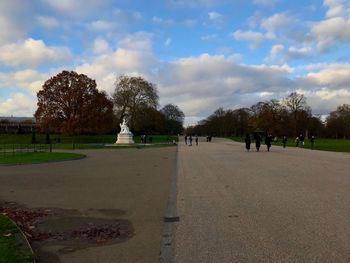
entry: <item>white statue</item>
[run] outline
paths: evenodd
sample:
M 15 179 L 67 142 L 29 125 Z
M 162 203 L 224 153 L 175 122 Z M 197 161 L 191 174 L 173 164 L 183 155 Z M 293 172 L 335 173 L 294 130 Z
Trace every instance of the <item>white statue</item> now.
M 130 131 L 127 125 L 126 119 L 124 116 L 123 121 L 124 122 L 120 124 L 121 131 L 119 132 L 122 134 L 130 134 Z

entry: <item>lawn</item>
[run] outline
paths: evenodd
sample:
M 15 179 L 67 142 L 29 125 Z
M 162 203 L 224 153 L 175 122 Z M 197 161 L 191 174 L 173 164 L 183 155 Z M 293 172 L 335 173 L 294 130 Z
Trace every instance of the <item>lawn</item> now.
M 24 152 L 22 153 L 0 153 L 0 165 L 12 165 L 19 164 L 40 163 L 54 161 L 61 161 L 75 159 L 84 157 L 85 156 L 81 154 L 69 153 L 65 153 L 57 152 L 53 153 L 47 152 Z
M 5 216 L 0 213 L 0 262 L 22 263 L 33 262 L 33 258 L 34 256 L 29 250 L 27 251 L 23 248 L 17 239 L 17 237 L 20 233 L 16 226 Z
M 331 151 L 338 152 L 350 152 L 350 140 L 344 139 L 331 139 L 319 138 L 321 139 L 316 138 L 315 140 L 314 147 L 315 150 Z M 295 143 L 294 138 L 289 138 L 287 142 L 287 147 L 296 147 Z M 240 142 L 244 142 L 244 138 L 242 137 L 230 137 L 232 140 Z M 311 145 L 310 141 L 306 138 L 304 148 L 306 148 L 311 149 Z M 282 142 L 280 138 L 277 142 L 273 142 L 273 145 L 277 145 L 282 146 Z M 264 143 L 264 139 L 263 138 L 262 143 Z M 251 142 L 254 143 L 254 141 Z
M 84 135 L 74 136 L 54 135 L 50 135 L 50 140 L 51 140 L 53 149 L 82 149 L 101 148 L 105 148 L 105 144 L 111 144 L 115 143 L 117 139 L 117 135 Z M 19 148 L 23 147 L 23 151 L 31 151 L 25 149 L 30 149 L 34 147 L 41 148 L 50 148 L 46 143 L 45 145 L 46 138 L 46 134 L 37 134 L 36 137 L 37 145 L 31 144 L 32 138 L 32 134 L 0 134 L 0 155 L 2 150 L 7 149 Z M 152 135 L 147 138 L 152 137 L 152 144 L 167 144 L 173 141 L 173 140 L 178 141 L 177 136 L 159 135 Z M 135 143 L 140 143 L 141 141 L 140 136 L 135 136 L 134 139 Z

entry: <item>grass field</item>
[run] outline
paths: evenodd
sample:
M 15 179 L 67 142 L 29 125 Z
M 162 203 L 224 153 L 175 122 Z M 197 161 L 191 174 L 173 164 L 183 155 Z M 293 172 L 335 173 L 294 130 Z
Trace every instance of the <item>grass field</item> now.
M 50 140 L 51 140 L 53 149 L 83 149 L 100 148 L 104 148 L 106 144 L 112 144 L 116 142 L 117 136 L 115 135 L 84 135 L 74 136 L 54 135 L 50 135 Z M 34 144 L 31 144 L 32 138 L 32 134 L 0 134 L 0 153 L 2 149 L 20 148 L 22 144 L 23 148 L 32 148 Z M 157 144 L 166 144 L 173 141 L 173 140 L 178 141 L 177 136 L 157 135 L 152 136 L 152 143 Z M 46 134 L 36 134 L 36 140 L 38 147 L 45 147 L 46 138 Z M 140 136 L 135 136 L 134 139 L 135 143 L 140 143 L 141 141 Z
M 11 154 L 13 153 L 0 154 L 0 165 L 12 165 L 19 164 L 40 163 L 54 161 L 61 161 L 75 159 L 84 157 L 84 155 L 73 153 L 65 153 L 57 152 L 53 153 L 47 152 L 29 152 L 27 153 L 19 153 Z
M 33 262 L 33 255 L 28 251 L 26 252 L 21 249 L 21 246 L 15 236 L 18 235 L 19 231 L 15 225 L 4 215 L 0 214 L 0 262 L 18 263 L 22 263 Z
M 314 147 L 315 150 L 331 151 L 338 152 L 350 152 L 350 140 L 342 139 L 329 139 L 319 138 L 321 139 L 316 138 L 315 140 Z M 296 147 L 294 139 L 290 138 L 289 138 L 287 142 L 287 147 Z M 242 137 L 230 137 L 232 140 L 240 142 L 244 142 L 244 138 Z M 311 145 L 310 141 L 306 138 L 304 148 L 306 148 L 311 149 Z M 277 145 L 282 146 L 282 142 L 280 138 L 275 144 L 275 142 L 271 145 Z M 264 144 L 264 138 L 261 143 Z M 252 141 L 253 145 L 254 141 Z

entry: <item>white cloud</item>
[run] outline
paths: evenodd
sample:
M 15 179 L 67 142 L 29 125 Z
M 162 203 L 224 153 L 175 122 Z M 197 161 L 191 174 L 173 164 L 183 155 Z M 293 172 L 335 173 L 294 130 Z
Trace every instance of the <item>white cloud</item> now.
M 137 33 L 128 34 L 121 39 L 118 44 L 118 46 L 125 49 L 140 50 L 151 50 L 152 46 L 152 42 L 153 34 L 146 32 L 135 32 Z
M 29 23 L 28 14 L 30 11 L 30 5 L 28 1 L 22 0 L 13 0 L 9 1 L 0 1 L 0 44 L 10 43 L 14 41 L 18 41 L 23 39 L 26 35 L 29 28 L 31 24 Z
M 171 19 L 165 19 L 155 16 L 152 17 L 152 22 L 158 24 L 165 26 L 170 26 L 174 24 L 174 21 Z
M 79 17 L 94 13 L 98 10 L 101 12 L 102 9 L 108 7 L 108 2 L 110 1 L 90 0 L 73 0 L 75 1 L 69 0 L 46 0 L 45 3 L 49 5 L 53 10 L 62 14 L 75 17 Z
M 278 55 L 283 51 L 284 47 L 284 46 L 280 44 L 277 44 L 273 46 L 270 51 L 270 55 L 273 57 L 274 57 Z
M 0 60 L 4 65 L 13 66 L 36 66 L 40 64 L 57 63 L 61 63 L 66 61 L 71 58 L 71 54 L 68 48 L 64 47 L 49 47 L 41 40 L 35 40 L 30 38 L 21 43 L 11 44 L 5 45 L 1 47 L 0 52 Z
M 257 5 L 262 5 L 271 7 L 275 5 L 281 1 L 279 0 L 253 0 L 253 3 Z
M 167 38 L 165 42 L 164 43 L 165 46 L 167 47 L 171 45 L 172 41 L 172 39 L 171 38 Z
M 208 13 L 209 20 L 216 25 L 219 26 L 223 24 L 224 24 L 224 16 L 221 14 L 217 12 L 216 12 L 213 11 Z
M 6 89 L 13 89 L 15 88 L 20 89 L 26 92 L 26 93 L 30 93 L 33 95 L 37 93 L 41 88 L 44 82 L 44 81 L 48 79 L 48 74 L 46 74 L 40 73 L 34 70 L 28 69 L 24 70 L 22 70 L 13 72 L 5 73 L 0 73 L 0 87 Z
M 261 42 L 262 42 L 268 38 L 263 34 L 263 33 L 255 31 L 244 31 L 238 30 L 234 32 L 233 31 L 232 36 L 237 40 L 242 41 L 246 41 L 251 43 L 250 47 L 253 48 L 255 48 L 261 44 Z
M 200 39 L 204 41 L 209 41 L 217 39 L 218 35 L 217 37 L 217 34 L 209 34 L 211 35 L 207 35 L 201 36 L 201 37 Z
M 32 116 L 31 112 L 32 113 L 34 113 L 36 109 L 36 102 L 32 99 L 34 98 L 24 95 L 26 94 L 20 93 L 14 93 L 11 98 L 4 99 L 0 99 L 0 115 L 3 116 Z
M 350 42 L 350 19 L 348 20 L 341 17 L 336 17 L 327 19 L 315 24 L 311 29 L 312 34 L 315 38 L 317 42 L 318 47 L 320 51 L 324 51 L 330 48 L 334 44 L 338 42 Z
M 55 28 L 59 26 L 59 23 L 57 19 L 53 17 L 43 16 L 37 16 L 36 19 L 39 25 L 45 28 L 46 28 L 50 29 Z
M 266 36 L 269 38 L 275 38 L 276 36 L 276 32 L 281 30 L 285 31 L 287 27 L 292 25 L 295 21 L 295 19 L 291 17 L 284 13 L 278 13 L 262 20 L 261 23 L 261 27 L 265 29 L 267 31 Z
M 324 7 L 325 5 L 328 9 L 326 16 L 330 18 L 333 17 L 338 17 L 349 18 L 350 14 L 350 4 L 348 1 L 344 0 L 324 0 Z
M 99 54 L 106 53 L 110 51 L 110 47 L 107 41 L 103 39 L 99 38 L 97 39 L 95 39 L 93 46 L 93 50 L 95 54 Z
M 98 20 L 91 22 L 91 24 L 89 25 L 89 29 L 95 31 L 112 31 L 116 29 L 117 25 L 115 22 L 113 22 L 105 20 Z
M 295 59 L 298 58 L 302 58 L 309 57 L 315 54 L 315 49 L 310 46 L 298 47 L 291 46 L 290 48 L 289 46 L 287 53 L 286 51 L 286 56 L 288 59 L 291 58 Z
M 330 89 L 349 89 L 350 85 L 350 64 L 332 64 L 334 65 L 329 65 L 318 72 L 308 73 L 307 78 L 315 83 L 320 86 L 325 86 L 329 88 Z

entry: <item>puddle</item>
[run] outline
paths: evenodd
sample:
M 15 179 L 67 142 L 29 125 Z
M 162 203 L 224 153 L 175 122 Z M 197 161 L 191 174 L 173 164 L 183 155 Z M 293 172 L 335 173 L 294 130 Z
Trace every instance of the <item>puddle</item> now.
M 125 211 L 116 209 L 89 209 L 82 213 L 77 210 L 73 210 L 53 208 L 37 208 L 33 209 L 24 207 L 14 203 L 0 203 L 0 212 L 5 213 L 17 223 L 23 231 L 29 240 L 37 257 L 37 262 L 59 262 L 59 255 L 73 252 L 84 248 L 108 245 L 126 241 L 133 236 L 134 230 L 130 221 L 118 218 L 126 213 Z

